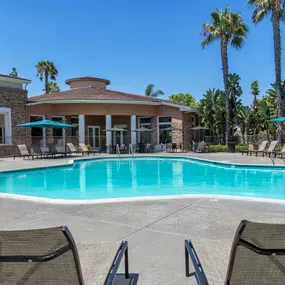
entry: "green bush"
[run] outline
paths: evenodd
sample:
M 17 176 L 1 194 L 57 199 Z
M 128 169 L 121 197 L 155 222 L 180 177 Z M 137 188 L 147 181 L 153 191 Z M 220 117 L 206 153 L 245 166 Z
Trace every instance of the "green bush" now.
M 210 145 L 208 150 L 210 151 L 208 152 L 228 152 L 228 149 L 227 145 Z M 248 145 L 236 145 L 235 148 L 236 152 L 239 152 L 244 151 L 249 149 Z
M 248 145 L 244 145 L 240 144 L 242 145 L 236 145 L 235 148 L 236 152 L 246 151 L 250 148 L 249 147 Z
M 283 146 L 280 146 L 276 147 L 274 151 L 277 152 L 281 152 L 281 151 L 283 148 Z
M 210 145 L 208 149 L 209 152 L 226 152 L 228 151 L 228 147 L 225 145 Z

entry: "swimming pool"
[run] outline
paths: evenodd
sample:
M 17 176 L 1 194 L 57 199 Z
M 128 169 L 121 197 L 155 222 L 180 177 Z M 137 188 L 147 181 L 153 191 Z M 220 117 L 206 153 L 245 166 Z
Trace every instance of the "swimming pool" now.
M 65 166 L 5 173 L 0 173 L 0 192 L 37 197 L 72 200 L 80 200 L 156 196 L 191 194 L 211 194 L 241 196 L 260 198 L 285 199 L 285 169 L 280 168 L 235 166 L 210 163 L 184 158 L 175 158 L 143 157 L 140 158 L 102 159 L 78 161 L 73 164 Z

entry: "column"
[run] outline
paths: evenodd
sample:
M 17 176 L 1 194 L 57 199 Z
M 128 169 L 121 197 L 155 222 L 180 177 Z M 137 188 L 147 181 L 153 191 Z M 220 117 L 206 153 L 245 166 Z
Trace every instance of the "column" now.
M 152 136 L 152 144 L 157 145 L 159 144 L 158 126 L 157 123 L 158 117 L 153 116 L 151 120 L 152 120 L 152 131 L 153 129 Z
M 79 143 L 85 143 L 85 115 L 79 115 Z
M 136 137 L 137 139 L 136 135 L 137 135 L 135 131 L 134 131 L 136 128 L 136 115 L 132 115 L 131 118 L 131 143 L 132 145 L 136 145 Z
M 112 119 L 111 115 L 106 115 L 106 130 L 111 129 L 112 127 Z M 112 143 L 112 132 L 110 131 L 106 131 L 106 143 L 107 145 L 111 145 Z
M 12 144 L 12 124 L 11 113 L 11 109 L 9 108 L 5 114 L 4 112 L 4 121 L 5 139 L 5 143 L 8 144 Z

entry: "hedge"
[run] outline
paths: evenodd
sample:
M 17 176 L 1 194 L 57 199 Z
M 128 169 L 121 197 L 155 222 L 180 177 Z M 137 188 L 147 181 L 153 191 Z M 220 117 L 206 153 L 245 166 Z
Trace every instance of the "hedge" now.
M 210 145 L 208 149 L 210 153 L 211 152 L 228 152 L 228 149 L 227 145 Z M 235 151 L 238 152 L 244 151 L 249 149 L 248 145 L 236 145 L 235 147 Z

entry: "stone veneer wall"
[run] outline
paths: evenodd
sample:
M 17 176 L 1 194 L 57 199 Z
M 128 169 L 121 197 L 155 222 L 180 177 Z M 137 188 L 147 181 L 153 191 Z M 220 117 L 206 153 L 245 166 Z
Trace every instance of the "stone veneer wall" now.
M 26 120 L 26 111 L 27 95 L 27 91 L 20 89 L 4 87 L 0 87 L 0 107 L 6 107 L 11 108 L 11 113 L 12 135 L 12 145 L 6 145 L 8 146 L 0 145 L 0 156 L 7 156 L 11 155 L 18 154 L 17 144 L 24 144 L 26 136 L 26 129 L 22 127 L 17 127 L 17 124 L 24 123 Z
M 189 144 L 191 145 L 193 138 L 193 131 L 188 130 L 196 125 L 196 117 L 194 113 L 185 113 L 183 114 L 184 130 L 185 128 L 184 135 L 184 149 L 189 150 Z M 194 119 L 194 120 L 192 119 L 193 117 Z
M 181 131 L 179 130 L 175 131 L 174 129 L 172 132 L 172 142 L 175 143 L 180 146 L 181 145 L 182 147 L 184 138 L 183 126 L 183 121 L 178 119 L 172 118 L 172 127 L 176 128 L 181 129 Z
M 157 122 L 157 118 L 156 116 L 154 117 L 155 116 L 151 117 L 151 121 L 152 131 L 153 129 L 152 134 L 152 144 L 155 145 L 157 144 L 157 140 L 158 132 L 157 134 L 158 129 Z

